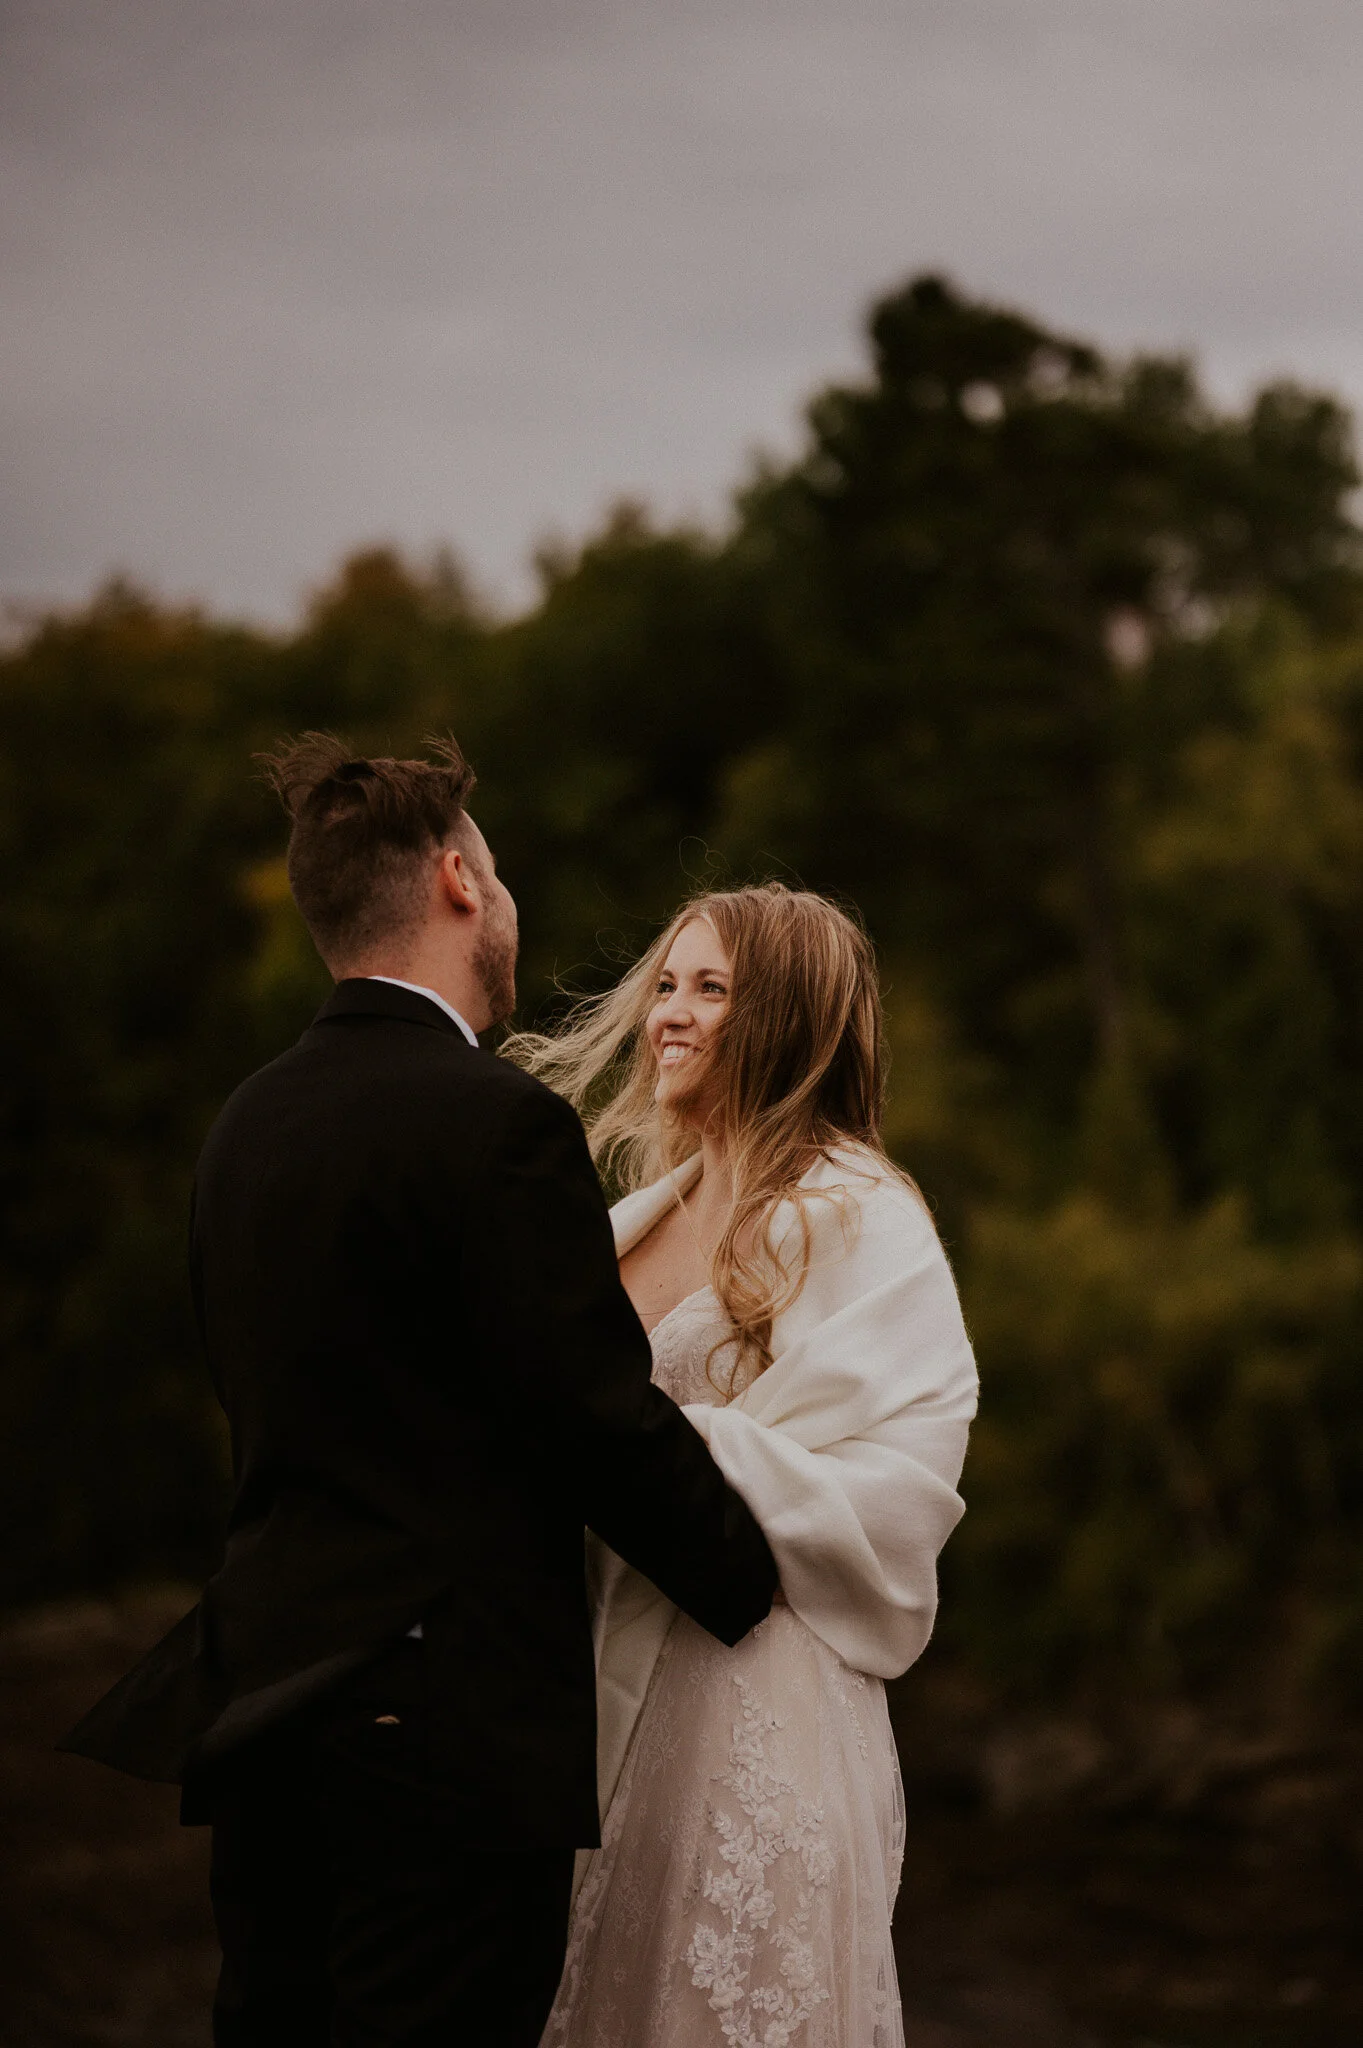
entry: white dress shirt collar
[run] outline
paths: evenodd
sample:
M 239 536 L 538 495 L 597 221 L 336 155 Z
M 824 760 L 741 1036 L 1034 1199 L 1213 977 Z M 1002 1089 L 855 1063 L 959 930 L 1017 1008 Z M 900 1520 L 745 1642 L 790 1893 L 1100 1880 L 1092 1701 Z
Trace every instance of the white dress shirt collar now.
M 364 978 L 371 979 L 404 989 L 427 998 L 439 1006 L 458 1028 L 471 1045 L 478 1049 L 477 1036 L 465 1019 L 448 1001 L 433 989 L 388 976 L 372 975 Z

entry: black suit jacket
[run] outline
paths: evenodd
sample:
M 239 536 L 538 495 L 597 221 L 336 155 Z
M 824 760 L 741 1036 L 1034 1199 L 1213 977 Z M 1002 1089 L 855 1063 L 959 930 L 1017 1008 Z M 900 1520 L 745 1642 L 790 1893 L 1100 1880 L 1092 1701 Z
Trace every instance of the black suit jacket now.
M 650 1382 L 650 1347 L 619 1280 L 609 1221 L 577 1115 L 538 1082 L 469 1044 L 435 1003 L 377 980 L 343 981 L 298 1045 L 235 1091 L 209 1135 L 196 1176 L 191 1258 L 195 1300 L 213 1379 L 230 1423 L 235 1487 L 223 1562 L 193 1613 L 89 1715 L 63 1746 L 148 1777 L 178 1780 L 422 1620 L 432 1684 L 434 1764 L 453 1804 L 505 1840 L 594 1844 L 596 1833 L 594 1669 L 582 1566 L 585 1523 L 722 1641 L 734 1643 L 768 1611 L 777 1575 L 764 1537 L 678 1408 Z

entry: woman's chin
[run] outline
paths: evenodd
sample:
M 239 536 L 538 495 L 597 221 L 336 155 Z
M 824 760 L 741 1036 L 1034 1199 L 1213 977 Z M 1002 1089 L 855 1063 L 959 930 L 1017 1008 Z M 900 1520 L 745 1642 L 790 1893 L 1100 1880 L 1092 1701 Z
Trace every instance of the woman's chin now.
M 684 1128 L 698 1127 L 700 1119 L 699 1091 L 691 1090 L 679 1085 L 679 1077 L 673 1074 L 664 1073 L 659 1075 L 654 1092 L 654 1103 L 674 1123 Z

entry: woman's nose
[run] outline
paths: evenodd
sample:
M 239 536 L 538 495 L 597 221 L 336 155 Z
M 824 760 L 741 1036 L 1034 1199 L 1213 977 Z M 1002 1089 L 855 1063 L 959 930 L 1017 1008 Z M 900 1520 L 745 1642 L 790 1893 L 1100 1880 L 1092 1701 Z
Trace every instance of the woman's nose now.
M 692 1012 L 689 998 L 680 990 L 675 990 L 667 997 L 661 1006 L 660 1013 L 660 1020 L 664 1026 L 669 1025 L 684 1027 L 692 1021 Z

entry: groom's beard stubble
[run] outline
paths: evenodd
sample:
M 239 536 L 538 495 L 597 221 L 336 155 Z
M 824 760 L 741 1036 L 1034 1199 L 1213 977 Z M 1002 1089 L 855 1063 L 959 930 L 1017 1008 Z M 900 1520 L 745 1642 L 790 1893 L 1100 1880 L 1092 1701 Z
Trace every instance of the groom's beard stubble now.
M 507 1022 L 513 1014 L 516 1003 L 515 973 L 518 953 L 518 929 L 513 919 L 485 931 L 474 950 L 472 965 L 483 991 L 493 1026 Z

